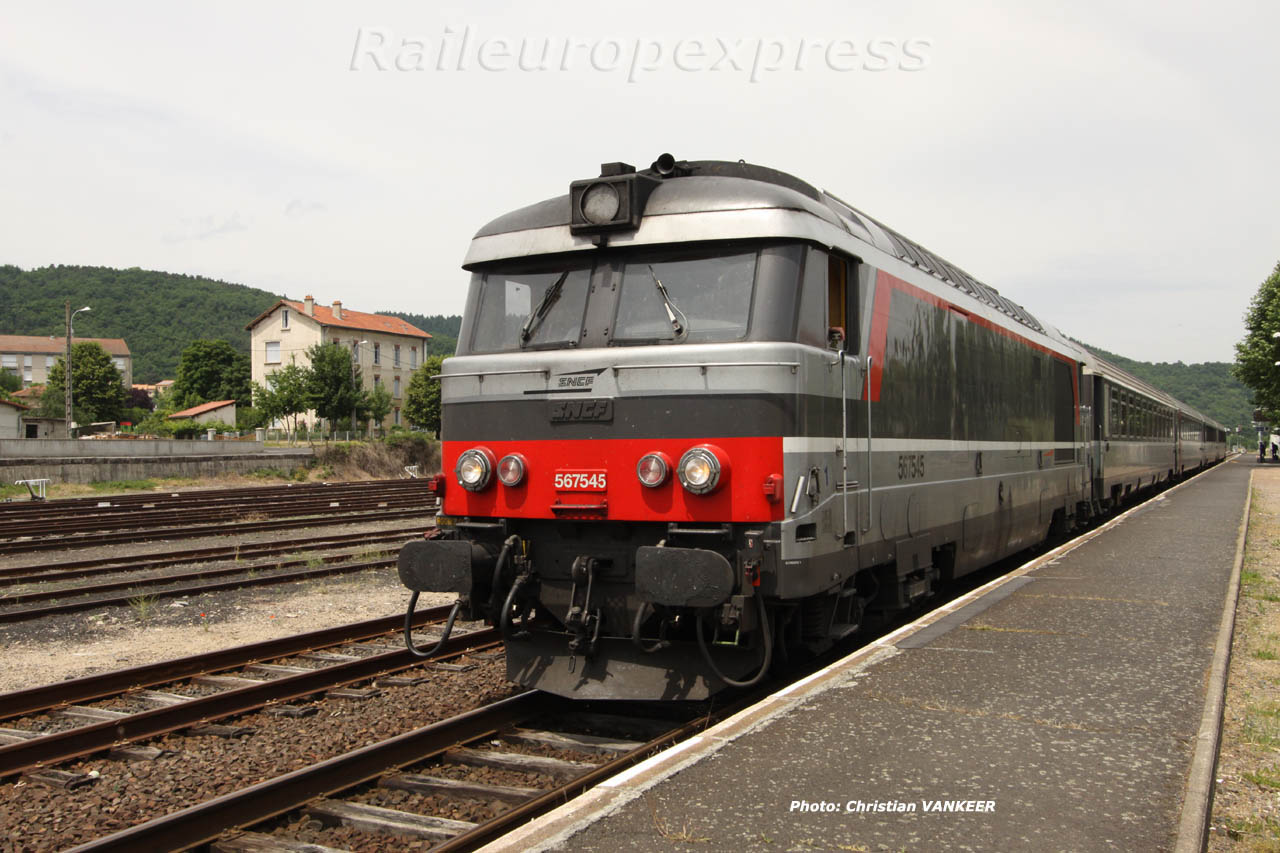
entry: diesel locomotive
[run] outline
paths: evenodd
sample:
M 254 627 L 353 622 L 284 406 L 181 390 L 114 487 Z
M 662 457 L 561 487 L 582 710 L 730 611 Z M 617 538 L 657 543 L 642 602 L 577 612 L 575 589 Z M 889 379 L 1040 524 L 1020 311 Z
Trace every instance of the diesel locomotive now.
M 646 170 L 609 162 L 598 176 L 570 182 L 567 194 L 502 215 L 476 233 L 463 265 L 472 275 L 456 353 L 442 371 L 442 508 L 435 537 L 408 543 L 399 556 L 400 578 L 413 593 L 458 593 L 454 614 L 502 626 L 510 680 L 570 697 L 698 700 L 726 687 L 759 682 L 774 661 L 824 648 L 867 624 L 918 606 L 939 586 L 1081 523 L 1136 494 L 1220 460 L 1226 453 L 1222 426 L 1097 357 L 982 282 L 829 193 L 780 171 L 741 162 L 679 160 L 664 154 Z

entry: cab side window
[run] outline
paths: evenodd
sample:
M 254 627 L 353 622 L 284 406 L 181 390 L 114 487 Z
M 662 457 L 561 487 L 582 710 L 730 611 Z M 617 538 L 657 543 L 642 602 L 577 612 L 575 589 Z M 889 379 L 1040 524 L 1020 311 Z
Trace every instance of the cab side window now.
M 839 329 L 843 336 L 845 350 L 852 353 L 860 352 L 857 277 L 853 262 L 842 256 L 834 254 L 827 254 L 827 323 L 829 330 Z

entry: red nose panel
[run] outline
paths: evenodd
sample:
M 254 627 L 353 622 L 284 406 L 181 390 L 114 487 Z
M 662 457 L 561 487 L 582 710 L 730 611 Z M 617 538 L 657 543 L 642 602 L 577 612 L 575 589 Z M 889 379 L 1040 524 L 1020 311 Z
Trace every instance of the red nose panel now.
M 467 449 L 483 445 L 498 458 L 517 451 L 528 462 L 523 482 L 512 489 L 496 481 L 478 494 L 456 487 L 445 490 L 444 511 L 447 515 L 493 517 L 602 519 L 628 521 L 764 522 L 783 519 L 783 503 L 769 500 L 761 484 L 782 473 L 782 439 L 778 437 L 749 437 L 745 438 L 709 438 L 702 442 L 688 439 L 615 439 L 582 441 L 442 442 L 442 465 L 451 486 L 457 486 L 453 471 L 458 456 Z M 678 461 L 687 449 L 704 443 L 713 444 L 727 456 L 726 475 L 712 494 L 692 495 L 680 485 L 674 471 L 663 485 L 650 489 L 639 482 L 635 466 L 646 453 L 659 451 Z

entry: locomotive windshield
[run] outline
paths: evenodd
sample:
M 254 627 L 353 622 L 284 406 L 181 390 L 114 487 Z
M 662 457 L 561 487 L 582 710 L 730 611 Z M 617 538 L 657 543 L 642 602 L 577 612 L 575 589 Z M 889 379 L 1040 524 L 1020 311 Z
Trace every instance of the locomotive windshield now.
M 780 249 L 738 245 L 731 248 L 712 249 L 615 252 L 554 263 L 546 260 L 495 265 L 473 275 L 469 340 L 464 329 L 462 347 L 473 354 L 582 346 L 616 346 L 721 342 L 745 340 L 751 325 L 751 313 L 762 256 L 775 257 Z M 798 269 L 792 266 L 783 272 L 793 293 Z M 786 254 L 797 254 L 794 246 Z
M 756 264 L 756 252 L 682 260 L 627 263 L 622 266 L 622 280 L 612 339 L 614 343 L 656 343 L 663 341 L 718 342 L 740 340 L 746 335 Z

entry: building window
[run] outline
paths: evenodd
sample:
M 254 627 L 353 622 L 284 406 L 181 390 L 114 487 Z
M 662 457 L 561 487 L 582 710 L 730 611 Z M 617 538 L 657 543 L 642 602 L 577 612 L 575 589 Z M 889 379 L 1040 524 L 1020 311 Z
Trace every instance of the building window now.
M 351 345 L 353 356 L 353 361 L 358 363 L 360 360 L 359 345 L 359 341 L 353 338 Z
M 112 361 L 117 370 L 123 375 L 125 372 L 125 359 L 121 357 L 113 357 Z
M 29 384 L 32 380 L 32 363 L 33 359 L 31 355 L 24 355 L 23 372 L 23 380 Z
M 57 361 L 57 357 L 52 355 L 45 355 L 45 365 L 46 371 L 52 369 L 55 365 Z
M 375 389 L 381 387 L 382 380 L 381 375 L 375 374 L 373 378 Z
M 401 348 L 399 344 L 394 345 L 393 358 L 393 366 L 397 368 L 401 366 L 401 361 L 400 354 Z
M 266 363 L 280 363 L 280 341 L 268 341 L 265 345 L 266 349 L 265 360 Z
M 380 343 L 373 343 L 373 364 L 377 365 L 381 363 L 380 358 Z
M 417 365 L 417 355 L 416 346 L 411 347 L 410 358 L 410 369 L 416 369 Z
M 0 356 L 0 369 L 9 370 L 16 374 L 18 369 L 17 355 L 8 354 Z
M 401 379 L 398 375 L 394 377 L 393 386 L 394 389 L 393 394 L 394 398 L 401 398 Z
M 393 411 L 394 420 L 393 421 L 394 425 L 398 426 L 401 425 L 400 408 L 396 407 Z
M 281 310 L 281 329 L 289 329 L 289 309 L 286 308 Z

